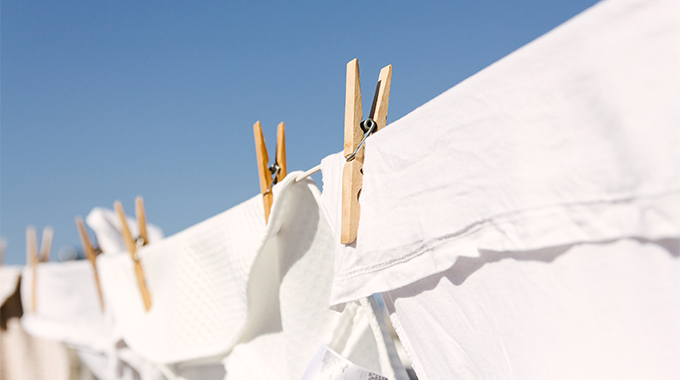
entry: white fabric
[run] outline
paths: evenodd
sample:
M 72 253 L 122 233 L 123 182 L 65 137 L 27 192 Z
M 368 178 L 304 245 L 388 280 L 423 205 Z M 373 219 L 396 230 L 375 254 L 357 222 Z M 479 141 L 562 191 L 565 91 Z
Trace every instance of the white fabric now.
M 261 195 L 249 200 L 209 219 L 165 239 L 141 248 L 138 252 L 151 296 L 152 306 L 147 313 L 144 308 L 133 267 L 133 262 L 128 253 L 99 255 L 97 261 L 102 287 L 125 341 L 133 350 L 149 360 L 159 363 L 176 363 L 226 354 L 239 339 L 248 317 L 248 303 L 246 287 L 251 267 L 265 233 L 264 214 Z
M 102 351 L 106 350 L 108 343 L 108 329 L 101 310 L 96 288 L 93 269 L 89 261 L 78 261 L 41 263 L 37 265 L 36 298 L 36 311 L 32 313 L 32 293 L 33 275 L 31 267 L 25 267 L 22 275 L 21 294 L 24 315 L 22 319 L 22 325 L 29 334 L 43 338 Z
M 0 379 L 5 380 L 74 380 L 74 363 L 67 350 L 62 344 L 44 339 L 32 337 L 23 330 L 19 319 L 13 318 L 7 322 L 7 331 L 0 330 Z
M 222 380 L 226 374 L 223 366 L 221 363 L 178 363 L 174 364 L 161 365 L 161 368 L 164 368 L 164 372 L 169 380 Z
M 43 339 L 64 343 L 75 349 L 82 362 L 101 380 L 132 380 L 136 379 L 149 380 L 164 380 L 165 378 L 153 365 L 141 359 L 121 342 L 110 313 L 102 311 L 97 292 L 92 265 L 88 261 L 55 262 L 42 263 L 37 265 L 36 300 L 37 311 L 32 312 L 32 271 L 30 267 L 25 268 L 22 276 L 21 295 L 24 312 L 21 323 L 28 334 Z
M 341 356 L 355 364 L 382 374 L 391 379 L 395 378 L 388 359 L 382 354 L 380 345 L 385 342 L 378 342 L 376 334 L 372 329 L 370 321 L 373 316 L 369 308 L 356 302 L 350 302 L 341 314 L 332 320 L 331 327 L 318 342 L 329 342 L 328 347 L 334 347 Z M 286 353 L 291 349 L 284 334 L 275 331 L 269 334 L 263 333 L 245 343 L 237 345 L 224 361 L 227 372 L 226 380 L 253 379 L 275 379 L 282 378 L 295 379 L 290 374 L 286 361 Z M 298 361 L 294 366 L 305 369 L 312 357 L 289 351 L 290 356 L 296 356 Z M 306 344 L 311 344 L 312 340 L 308 340 Z M 277 373 L 278 368 L 281 372 Z
M 129 255 L 125 253 L 98 256 L 98 265 L 103 288 L 127 344 L 146 359 L 166 364 L 163 368 L 168 378 L 188 378 L 192 362 L 196 371 L 201 371 L 231 352 L 226 363 L 227 379 L 282 378 L 299 379 L 319 344 L 325 343 L 357 364 L 393 378 L 383 342 L 372 331 L 371 309 L 355 304 L 340 315 L 327 309 L 333 262 L 331 234 L 319 208 L 319 192 L 311 179 L 295 182 L 298 173 L 289 173 L 286 179 L 273 188 L 274 198 L 269 223 L 265 225 L 261 194 L 227 211 L 166 239 L 142 248 L 138 253 L 143 266 L 152 301 L 152 308 L 145 313 Z M 213 379 L 214 373 L 200 377 Z
M 680 31 L 679 2 L 675 0 L 609 0 L 599 4 L 463 82 L 370 137 L 366 143 L 360 222 L 356 243 L 348 246 L 339 245 L 340 197 L 343 158 L 338 154 L 322 160 L 324 205 L 336 236 L 336 266 L 331 303 L 340 306 L 343 302 L 402 287 L 427 276 L 449 269 L 460 256 L 479 257 L 479 250 L 525 250 L 579 242 L 593 242 L 633 236 L 655 239 L 680 236 Z
M 420 379 L 653 379 L 680 379 L 680 240 L 669 240 L 657 243 L 625 239 L 612 243 L 586 244 L 521 252 L 501 252 L 483 251 L 479 258 L 462 258 L 449 270 L 423 279 L 404 288 L 386 292 L 385 299 L 394 325 Z
M 22 327 L 20 319 L 22 315 L 22 308 L 20 280 L 22 271 L 22 267 L 8 267 L 0 266 L 0 318 L 2 322 L 0 326 L 0 380 L 39 380 L 44 379 L 91 380 L 91 373 L 81 366 L 74 353 L 59 342 L 29 335 Z
M 4 304 L 5 300 L 9 297 L 15 292 L 22 270 L 22 268 L 17 266 L 0 266 L 0 305 Z
M 125 252 L 126 248 L 122 238 L 120 218 L 113 210 L 97 207 L 90 212 L 86 218 L 86 223 L 94 232 L 99 246 L 103 253 L 112 253 Z M 161 228 L 147 222 L 147 233 L 150 244 L 161 240 L 165 237 Z M 128 226 L 133 237 L 139 236 L 139 228 L 137 220 L 129 216 L 126 216 Z
M 322 379 L 335 380 L 388 380 L 385 377 L 355 365 L 324 345 L 321 345 L 315 354 L 309 366 L 303 375 L 302 380 L 318 380 Z
M 332 235 L 319 206 L 319 190 L 310 179 L 297 183 L 293 180 L 298 173 L 290 173 L 283 182 L 274 187 L 275 198 L 269 221 L 270 226 L 252 268 L 247 289 L 249 304 L 249 320 L 242 337 L 224 362 L 228 380 L 271 379 L 300 379 L 320 344 L 327 345 L 354 363 L 391 379 L 395 379 L 377 323 L 371 306 L 355 303 L 341 314 L 327 309 L 334 263 Z

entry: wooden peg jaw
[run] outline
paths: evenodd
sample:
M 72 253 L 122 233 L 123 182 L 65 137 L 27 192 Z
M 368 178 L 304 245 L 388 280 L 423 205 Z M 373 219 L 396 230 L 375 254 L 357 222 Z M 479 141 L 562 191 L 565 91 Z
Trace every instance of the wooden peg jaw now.
M 377 124 L 377 131 L 378 131 L 386 126 L 386 122 L 388 110 L 391 85 L 392 69 L 392 65 L 388 65 L 382 69 L 379 75 L 379 79 L 377 84 L 370 116 Z
M 127 223 L 126 215 L 124 211 L 123 207 L 120 201 L 114 201 L 114 208 L 119 218 L 121 225 L 121 233 L 126 249 L 134 258 L 136 251 L 136 245 L 133 238 Z
M 362 101 L 359 70 L 358 59 L 354 59 L 347 64 L 346 71 L 346 95 L 345 108 L 344 137 L 344 155 L 347 159 L 357 149 L 363 136 L 363 131 L 361 128 L 361 123 L 363 116 Z M 355 161 L 357 159 L 363 161 L 363 153 L 359 152 L 355 157 Z
M 0 238 L 0 267 L 2 266 L 4 262 L 4 258 L 7 247 L 7 240 L 3 239 L 5 238 Z
M 265 217 L 265 225 L 268 221 L 273 201 L 272 184 L 275 180 L 272 177 L 273 172 L 269 169 L 269 158 L 263 133 L 260 121 L 258 121 L 253 125 L 256 150 L 259 177 L 260 181 L 261 192 L 263 196 L 264 211 Z M 277 133 L 277 141 L 275 157 L 275 162 L 279 170 L 275 177 L 276 183 L 282 181 L 287 175 L 286 149 L 285 144 L 285 125 L 282 121 L 278 126 Z
M 150 292 L 146 284 L 144 271 L 140 260 L 134 260 L 134 268 L 138 284 L 144 305 L 145 311 L 149 311 L 152 305 Z
M 31 312 L 35 313 L 37 309 L 37 265 L 39 260 L 38 255 L 37 246 L 38 246 L 36 229 L 32 226 L 28 226 L 26 230 L 27 263 L 31 268 L 32 275 L 31 298 Z
M 260 181 L 261 192 L 263 196 L 263 200 L 265 219 L 265 224 L 267 223 L 273 202 L 273 195 L 271 191 L 268 191 L 272 183 L 271 173 L 268 167 L 269 158 L 267 150 L 261 125 L 262 124 L 258 121 L 253 125 L 257 160 L 259 177 Z
M 75 221 L 78 229 L 79 235 L 84 252 L 86 257 L 90 262 L 95 263 L 96 258 L 97 254 L 95 249 L 91 243 L 87 234 L 86 228 L 83 221 L 81 217 L 76 217 Z
M 277 135 L 276 158 L 276 163 L 279 167 L 279 171 L 276 177 L 277 183 L 282 181 L 286 177 L 287 173 L 286 153 L 285 138 L 285 124 L 282 122 L 278 124 Z
M 53 227 L 48 226 L 43 229 L 43 232 L 39 258 L 39 262 L 45 262 L 49 261 L 50 252 L 51 252 L 52 243 L 54 232 Z
M 134 263 L 134 268 L 138 284 L 146 312 L 149 311 L 151 306 L 151 298 L 150 293 L 146 285 L 144 271 L 141 262 L 136 254 L 137 248 L 135 241 L 134 241 L 130 232 L 122 205 L 119 201 L 115 201 L 114 206 L 121 222 L 121 230 L 124 242 L 128 251 L 129 252 Z
M 138 221 L 139 233 L 139 237 L 142 239 L 143 245 L 147 245 L 149 243 L 147 231 L 147 227 L 145 211 L 143 200 L 142 196 L 138 196 L 135 201 L 136 209 L 136 216 Z
M 360 207 L 359 198 L 363 183 L 364 146 L 359 147 L 364 135 L 361 125 L 363 115 L 362 106 L 358 60 L 354 59 L 347 64 L 346 87 L 344 157 L 349 158 L 356 151 L 353 160 L 345 163 L 343 169 L 341 221 L 341 244 L 349 244 L 355 241 L 357 237 L 360 215 Z M 385 127 L 388 109 L 391 84 L 392 66 L 388 65 L 381 70 L 369 117 L 377 123 L 377 130 Z
M 27 258 L 27 264 L 32 265 L 38 261 L 37 250 L 37 246 L 38 244 L 37 239 L 37 235 L 36 230 L 34 226 L 28 226 L 26 230 L 26 242 L 27 252 L 26 250 Z
M 97 268 L 96 261 L 97 254 L 95 249 L 90 242 L 83 220 L 79 216 L 75 220 L 78 230 L 81 241 L 86 258 L 91 264 L 93 268 L 94 273 L 94 277 L 100 303 L 101 310 L 104 310 L 104 302 Z

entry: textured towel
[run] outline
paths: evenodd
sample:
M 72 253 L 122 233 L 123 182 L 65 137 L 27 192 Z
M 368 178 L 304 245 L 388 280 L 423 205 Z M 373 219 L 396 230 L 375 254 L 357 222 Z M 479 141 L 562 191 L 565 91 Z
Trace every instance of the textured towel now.
M 298 173 L 291 173 L 284 182 L 274 188 L 276 196 L 269 221 L 271 225 L 253 265 L 248 283 L 247 294 L 250 301 L 248 325 L 239 342 L 225 361 L 227 380 L 270 379 L 300 379 L 320 344 L 324 344 L 356 364 L 392 379 L 394 374 L 386 355 L 385 343 L 371 321 L 377 319 L 370 306 L 353 303 L 341 313 L 332 312 L 328 307 L 334 260 L 332 234 L 319 206 L 320 191 L 312 181 L 307 180 L 297 183 L 292 180 Z
M 30 267 L 24 268 L 21 293 L 24 315 L 22 319 L 22 325 L 27 332 L 32 335 L 73 345 L 85 347 L 98 351 L 105 351 L 109 343 L 108 339 L 110 334 L 101 310 L 96 288 L 93 269 L 90 263 L 86 261 L 71 261 L 69 262 L 53 262 L 41 263 L 37 265 L 36 298 L 37 311 L 32 312 L 32 280 L 33 274 Z
M 224 356 L 238 340 L 248 318 L 246 287 L 251 267 L 266 231 L 261 194 L 220 214 L 165 239 L 141 248 L 138 252 L 145 272 L 147 285 L 151 294 L 152 308 L 145 312 L 130 256 L 126 253 L 100 255 L 97 260 L 103 290 L 125 341 L 133 350 L 149 360 L 160 363 L 175 363 L 215 356 Z

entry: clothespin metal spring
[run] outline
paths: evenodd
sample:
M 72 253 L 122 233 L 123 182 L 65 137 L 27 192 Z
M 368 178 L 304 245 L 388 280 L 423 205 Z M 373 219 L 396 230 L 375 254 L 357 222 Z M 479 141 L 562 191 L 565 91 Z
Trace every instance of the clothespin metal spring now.
M 377 124 L 372 118 L 367 118 L 366 120 L 362 121 L 360 125 L 362 130 L 364 131 L 364 135 L 361 141 L 353 153 L 346 158 L 346 162 L 349 162 L 353 160 L 362 147 L 368 136 L 369 136 L 375 132 L 377 128 Z
M 281 170 L 280 166 L 276 163 L 270 165 L 268 169 L 271 173 L 272 177 L 272 180 L 268 188 L 264 194 L 266 194 L 270 193 L 274 185 L 278 183 L 278 175 Z

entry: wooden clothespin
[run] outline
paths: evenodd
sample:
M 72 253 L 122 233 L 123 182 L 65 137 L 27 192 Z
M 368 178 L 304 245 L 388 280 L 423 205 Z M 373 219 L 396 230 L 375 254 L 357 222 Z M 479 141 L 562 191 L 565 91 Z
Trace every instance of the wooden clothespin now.
M 4 262 L 4 258 L 7 246 L 7 244 L 8 244 L 6 239 L 0 237 L 0 266 L 2 266 Z
M 96 285 L 101 308 L 104 311 L 104 304 L 102 292 L 96 264 L 96 257 L 102 252 L 97 246 L 96 248 L 91 244 L 82 218 L 78 217 L 75 220 L 79 233 L 81 241 L 86 258 L 91 264 L 93 268 L 94 272 L 94 277 Z
M 275 158 L 275 162 L 269 166 L 269 158 L 260 122 L 258 120 L 254 125 L 254 133 L 261 190 L 263 197 L 265 220 L 267 224 L 273 202 L 273 198 L 272 189 L 273 185 L 284 179 L 287 174 L 285 142 L 285 125 L 282 121 L 278 126 L 277 135 L 277 142 Z
M 36 230 L 34 226 L 28 226 L 26 230 L 27 263 L 31 268 L 32 273 L 31 306 L 31 311 L 34 312 L 37 310 L 37 301 L 36 297 L 37 291 L 37 264 L 40 262 L 44 262 L 48 261 L 52 243 L 53 233 L 54 232 L 52 228 L 48 226 L 43 229 L 43 237 L 40 251 L 40 255 L 38 255 L 38 243 Z
M 356 240 L 360 215 L 359 195 L 362 188 L 363 179 L 364 141 L 369 135 L 385 127 L 388 109 L 392 74 L 392 66 L 388 65 L 380 71 L 379 77 L 369 117 L 362 121 L 363 116 L 358 59 L 354 59 L 347 64 L 346 82 L 344 155 L 347 161 L 344 166 L 342 188 L 342 206 L 341 243 L 350 244 Z
M 43 229 L 43 234 L 41 243 L 40 254 L 39 258 L 40 262 L 45 262 L 49 261 L 54 231 L 52 227 L 48 226 Z
M 140 291 L 146 311 L 150 310 L 151 304 L 151 297 L 145 281 L 144 271 L 137 253 L 137 249 L 142 246 L 148 244 L 148 239 L 146 229 L 146 220 L 142 197 L 137 197 L 136 202 L 136 215 L 138 220 L 140 235 L 137 239 L 133 239 L 128 226 L 124 210 L 120 201 L 114 202 L 114 207 L 121 221 L 121 229 L 122 235 L 126 248 L 130 254 L 134 262 L 134 267 L 137 280 Z
M 145 210 L 142 196 L 138 196 L 135 200 L 135 210 L 138 221 L 139 239 L 141 239 L 141 245 L 143 246 L 149 243 L 147 231 Z

